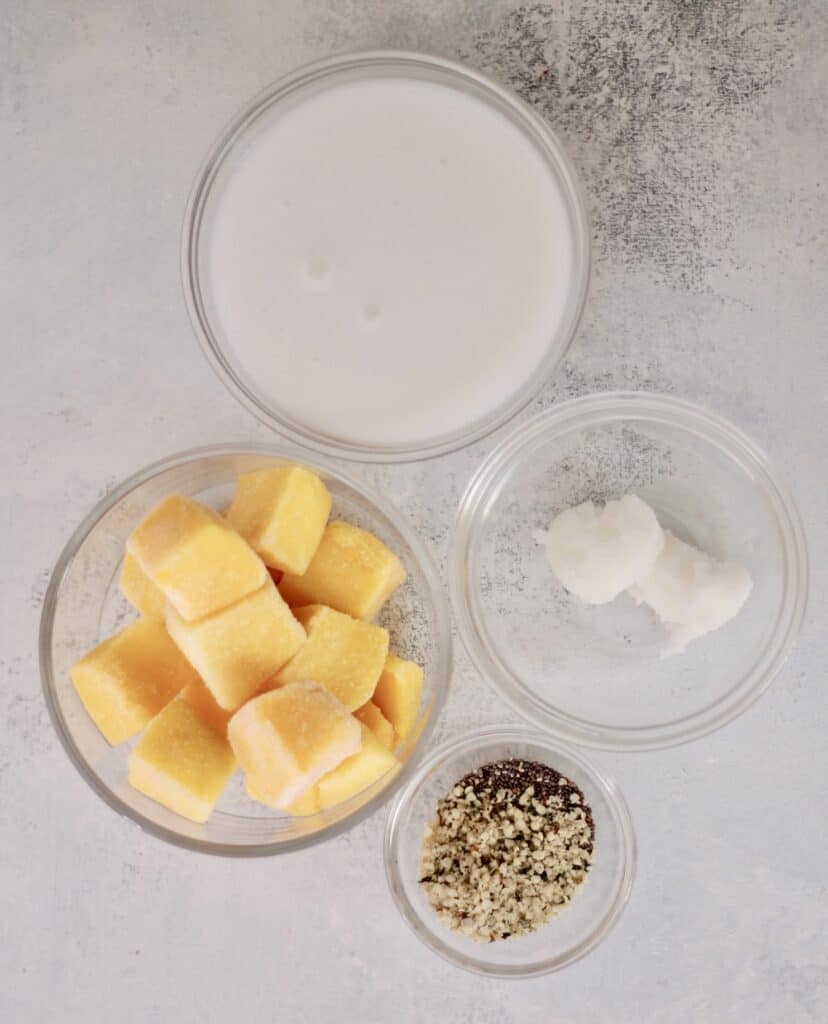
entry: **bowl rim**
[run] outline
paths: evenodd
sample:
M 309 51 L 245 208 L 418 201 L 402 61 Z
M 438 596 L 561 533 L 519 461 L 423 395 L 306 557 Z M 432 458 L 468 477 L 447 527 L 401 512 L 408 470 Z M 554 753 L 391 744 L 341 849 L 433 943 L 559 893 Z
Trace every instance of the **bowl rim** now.
M 383 846 L 386 879 L 397 909 L 408 926 L 421 941 L 444 960 L 475 974 L 502 979 L 524 979 L 554 972 L 584 957 L 606 938 L 618 921 L 631 896 L 637 869 L 637 846 L 632 816 L 625 798 L 614 778 L 598 767 L 580 751 L 544 732 L 523 724 L 501 724 L 476 729 L 437 747 L 421 763 L 416 772 L 397 794 L 388 815 Z M 612 812 L 619 836 L 620 876 L 611 905 L 587 937 L 566 952 L 528 966 L 516 965 L 493 967 L 477 957 L 460 954 L 441 939 L 440 934 L 444 929 L 435 916 L 432 922 L 420 915 L 407 896 L 400 879 L 398 848 L 400 842 L 402 819 L 419 787 L 432 772 L 441 768 L 458 754 L 470 752 L 492 742 L 533 742 L 547 751 L 552 761 L 559 753 L 571 759 L 603 793 Z
M 126 478 L 98 501 L 74 530 L 55 563 L 44 598 L 39 624 L 38 647 L 42 690 L 51 722 L 67 755 L 83 779 L 110 808 L 137 825 L 144 831 L 176 846 L 198 852 L 229 857 L 265 857 L 306 848 L 341 834 L 368 817 L 388 801 L 412 773 L 423 756 L 446 699 L 451 681 L 453 661 L 450 607 L 439 571 L 427 546 L 396 508 L 357 477 L 326 461 L 289 445 L 249 442 L 230 442 L 188 449 L 162 458 Z M 434 609 L 440 683 L 436 686 L 431 711 L 408 758 L 386 785 L 354 812 L 312 833 L 277 842 L 240 845 L 187 836 L 150 820 L 132 808 L 106 786 L 89 766 L 75 742 L 57 699 L 52 650 L 53 627 L 63 581 L 80 547 L 103 516 L 136 488 L 164 471 L 188 464 L 199 459 L 233 455 L 262 456 L 297 462 L 346 484 L 366 499 L 398 529 L 413 552 L 427 583 Z
M 396 49 L 371 49 L 338 54 L 306 64 L 282 76 L 254 96 L 227 124 L 209 150 L 196 174 L 185 210 L 181 240 L 180 271 L 185 304 L 193 331 L 211 368 L 233 397 L 259 420 L 293 442 L 325 455 L 378 463 L 419 461 L 447 454 L 483 438 L 505 424 L 533 400 L 562 361 L 578 331 L 589 292 L 592 263 L 592 235 L 584 188 L 574 165 L 557 133 L 541 115 L 514 91 L 472 67 L 431 53 Z M 253 123 L 281 99 L 321 79 L 357 70 L 371 71 L 384 69 L 423 68 L 470 86 L 541 144 L 560 179 L 562 196 L 572 222 L 574 250 L 573 281 L 561 329 L 553 337 L 540 366 L 514 395 L 464 429 L 423 442 L 404 444 L 366 444 L 343 440 L 298 422 L 255 395 L 234 372 L 211 325 L 202 294 L 198 250 L 201 225 L 215 179 L 228 155 Z
M 767 690 L 787 659 L 797 639 L 806 609 L 809 585 L 808 551 L 805 535 L 796 506 L 785 485 L 777 479 L 764 452 L 743 431 L 718 414 L 685 399 L 655 392 L 618 390 L 571 398 L 516 426 L 486 458 L 471 479 L 459 505 L 454 527 L 449 566 L 449 589 L 458 632 L 473 663 L 507 704 L 533 725 L 567 741 L 595 749 L 638 751 L 661 749 L 692 741 L 719 729 L 745 711 Z M 480 615 L 471 553 L 489 501 L 504 473 L 520 458 L 522 450 L 543 436 L 557 436 L 590 425 L 632 418 L 648 422 L 659 422 L 682 428 L 714 444 L 757 483 L 770 504 L 779 533 L 784 562 L 782 599 L 773 632 L 752 668 L 725 698 L 666 725 L 612 727 L 565 714 L 526 690 L 519 679 L 496 654 Z

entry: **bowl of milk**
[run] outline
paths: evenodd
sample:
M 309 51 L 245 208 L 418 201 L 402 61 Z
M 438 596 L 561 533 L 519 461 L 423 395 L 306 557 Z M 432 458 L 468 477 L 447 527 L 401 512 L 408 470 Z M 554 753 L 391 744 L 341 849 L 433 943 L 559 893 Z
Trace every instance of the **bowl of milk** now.
M 442 454 L 481 437 L 506 422 L 537 393 L 562 358 L 576 332 L 588 289 L 591 240 L 583 195 L 574 169 L 553 130 L 524 101 L 482 74 L 450 61 L 419 54 L 390 51 L 346 55 L 306 66 L 263 91 L 226 129 L 199 171 L 187 211 L 181 258 L 188 311 L 206 356 L 232 393 L 272 429 L 318 451 L 366 460 L 401 461 Z

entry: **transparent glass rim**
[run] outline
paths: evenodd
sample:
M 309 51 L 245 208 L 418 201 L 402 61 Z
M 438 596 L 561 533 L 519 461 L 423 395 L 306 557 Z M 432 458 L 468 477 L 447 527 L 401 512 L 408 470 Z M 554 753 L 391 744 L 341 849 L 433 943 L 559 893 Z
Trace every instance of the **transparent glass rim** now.
M 547 734 L 522 725 L 496 725 L 479 729 L 435 749 L 420 765 L 397 795 L 388 815 L 384 840 L 384 859 L 387 882 L 397 908 L 408 926 L 420 940 L 445 960 L 474 973 L 491 977 L 518 979 L 552 973 L 584 957 L 606 937 L 617 922 L 631 895 L 637 867 L 637 848 L 632 817 L 625 799 L 614 779 L 585 758 L 581 752 L 555 740 Z M 613 814 L 620 838 L 620 879 L 611 905 L 587 937 L 571 949 L 530 966 L 493 966 L 478 958 L 461 954 L 444 942 L 440 935 L 441 926 L 435 915 L 433 922 L 423 918 L 408 899 L 400 877 L 398 849 L 401 839 L 402 820 L 420 785 L 433 771 L 438 770 L 453 758 L 470 752 L 491 742 L 515 743 L 532 742 L 544 748 L 553 761 L 556 754 L 562 754 L 576 763 L 604 795 Z
M 592 748 L 622 751 L 641 751 L 665 748 L 694 740 L 717 730 L 741 714 L 765 692 L 786 661 L 798 637 L 807 604 L 809 577 L 807 544 L 798 511 L 785 485 L 774 475 L 766 455 L 745 433 L 722 417 L 691 402 L 669 395 L 632 391 L 614 391 L 566 400 L 514 429 L 486 458 L 470 482 L 458 508 L 450 557 L 449 585 L 458 631 L 474 665 L 509 705 L 535 726 L 572 743 Z M 473 561 L 471 553 L 478 538 L 490 496 L 497 491 L 500 480 L 521 456 L 521 452 L 542 436 L 552 437 L 591 425 L 631 418 L 680 427 L 713 444 L 756 482 L 772 509 L 781 540 L 784 577 L 784 594 L 773 632 L 756 663 L 725 699 L 674 722 L 640 727 L 614 727 L 598 725 L 555 709 L 525 688 L 518 677 L 500 660 L 485 628 L 478 591 L 472 575 Z
M 227 857 L 263 857 L 303 849 L 341 834 L 371 815 L 391 798 L 410 776 L 423 756 L 447 696 L 452 670 L 452 645 L 450 610 L 439 572 L 428 549 L 395 508 L 361 481 L 327 462 L 285 445 L 240 442 L 206 446 L 176 453 L 157 461 L 129 477 L 98 502 L 74 531 L 55 564 L 44 599 L 39 628 L 39 658 L 42 688 L 49 715 L 62 746 L 82 778 L 111 809 L 135 823 L 144 831 L 181 848 Z M 435 690 L 433 705 L 413 751 L 397 773 L 374 797 L 354 812 L 313 833 L 272 843 L 241 845 L 199 839 L 182 835 L 152 821 L 133 809 L 108 788 L 90 768 L 75 742 L 62 712 L 58 698 L 52 654 L 53 627 L 62 583 L 76 555 L 89 534 L 110 509 L 136 488 L 164 471 L 185 465 L 194 460 L 223 455 L 254 455 L 293 459 L 313 469 L 319 470 L 352 488 L 369 501 L 398 529 L 411 549 L 426 580 L 434 607 L 434 617 L 441 662 L 439 670 L 442 682 Z
M 182 234 L 181 273 L 185 302 L 194 332 L 212 369 L 232 395 L 258 419 L 282 435 L 321 454 L 368 462 L 407 462 L 441 456 L 480 439 L 509 421 L 536 396 L 566 353 L 578 329 L 588 294 L 591 270 L 591 232 L 583 189 L 574 166 L 554 130 L 518 95 L 481 72 L 454 61 L 424 53 L 395 50 L 374 50 L 343 54 L 308 64 L 274 82 L 259 94 L 232 120 L 213 146 L 197 174 L 186 209 Z M 312 429 L 272 407 L 255 395 L 234 372 L 210 323 L 202 291 L 198 253 L 200 230 L 213 185 L 222 165 L 243 135 L 263 113 L 287 96 L 316 81 L 358 70 L 397 70 L 429 68 L 450 80 L 466 82 L 527 132 L 543 150 L 559 176 L 566 205 L 572 221 L 574 242 L 573 283 L 567 313 L 539 368 L 516 394 L 467 428 L 421 444 L 358 444 Z

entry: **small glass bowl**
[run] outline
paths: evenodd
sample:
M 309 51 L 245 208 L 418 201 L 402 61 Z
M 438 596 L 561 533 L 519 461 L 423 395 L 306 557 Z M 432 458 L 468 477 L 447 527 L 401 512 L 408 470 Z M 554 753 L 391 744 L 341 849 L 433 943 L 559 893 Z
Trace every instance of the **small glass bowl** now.
M 503 978 L 524 978 L 553 972 L 588 954 L 611 931 L 630 897 L 636 866 L 635 838 L 629 810 L 615 782 L 573 750 L 525 727 L 499 726 L 479 730 L 434 750 L 400 792 L 391 808 L 385 835 L 385 871 L 394 900 L 406 922 L 423 942 L 451 963 L 476 973 Z M 580 787 L 592 811 L 595 825 L 594 860 L 587 877 L 564 910 L 535 932 L 501 941 L 481 944 L 444 926 L 419 885 L 419 856 L 425 827 L 434 817 L 437 803 L 463 775 L 487 763 L 509 758 L 521 758 L 547 764 Z
M 591 236 L 585 200 L 579 178 L 560 140 L 546 121 L 514 92 L 472 68 L 434 55 L 394 50 L 378 50 L 339 55 L 306 65 L 273 83 L 249 103 L 226 128 L 199 169 L 185 213 L 181 258 L 183 290 L 190 319 L 205 356 L 230 393 L 260 420 L 285 437 L 324 454 L 371 462 L 412 461 L 445 454 L 481 438 L 504 424 L 529 403 L 562 360 L 576 332 L 587 297 L 591 262 Z M 454 433 L 426 437 L 411 443 L 364 443 L 323 432 L 278 408 L 236 358 L 218 319 L 206 265 L 211 225 L 224 180 L 248 151 L 250 141 L 265 121 L 319 90 L 376 77 L 403 77 L 440 84 L 478 98 L 519 128 L 542 154 L 561 193 L 570 222 L 573 242 L 572 278 L 567 301 L 556 329 L 550 331 L 548 349 L 539 367 L 516 392 L 505 396 L 499 405 Z
M 81 523 L 60 556 L 46 594 L 40 627 L 40 664 L 46 703 L 60 740 L 80 774 L 109 806 L 151 833 L 178 846 L 221 855 L 256 856 L 290 851 L 338 834 L 376 810 L 403 783 L 430 734 L 445 699 L 451 672 L 450 615 L 439 576 L 423 543 L 388 503 L 345 474 L 284 447 L 251 444 L 215 446 L 181 453 L 150 466 L 116 488 Z M 194 824 L 134 790 L 127 782 L 127 759 L 130 743 L 111 748 L 85 711 L 71 683 L 70 668 L 76 659 L 135 616 L 117 588 L 126 538 L 140 519 L 162 498 L 173 493 L 188 494 L 220 510 L 229 502 L 238 473 L 284 464 L 304 464 L 321 475 L 333 497 L 333 515 L 373 531 L 401 558 L 409 577 L 383 608 L 379 621 L 391 632 L 391 649 L 424 665 L 425 679 L 418 721 L 396 753 L 403 766 L 341 805 L 311 816 L 294 818 L 249 800 L 237 771 L 206 825 Z
M 453 603 L 461 635 L 476 666 L 514 708 L 536 726 L 577 744 L 612 749 L 644 750 L 679 744 L 715 730 L 745 710 L 767 687 L 782 666 L 798 634 L 807 600 L 808 574 L 806 540 L 794 504 L 757 447 L 733 425 L 699 407 L 668 396 L 623 392 L 586 396 L 556 406 L 513 431 L 488 457 L 468 486 L 458 513 L 450 573 Z M 653 506 L 663 527 L 718 558 L 742 562 L 753 576 L 754 589 L 738 616 L 719 630 L 691 642 L 684 653 L 663 657 L 667 632 L 648 608 L 624 594 L 604 606 L 587 606 L 560 587 L 535 536 L 562 510 L 591 498 L 601 502 L 632 491 Z

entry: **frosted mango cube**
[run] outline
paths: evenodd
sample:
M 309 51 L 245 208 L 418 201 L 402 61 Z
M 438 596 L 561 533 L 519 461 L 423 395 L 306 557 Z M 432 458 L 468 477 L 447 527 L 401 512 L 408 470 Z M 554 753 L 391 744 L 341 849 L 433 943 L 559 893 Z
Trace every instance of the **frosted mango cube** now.
M 149 724 L 128 759 L 128 780 L 133 787 L 169 809 L 197 823 L 205 823 L 236 767 L 235 757 L 226 738 L 214 729 L 182 697 L 176 697 Z
M 225 514 L 230 525 L 240 533 L 269 567 L 301 575 L 305 572 L 320 542 L 331 508 L 331 497 L 321 478 L 299 465 L 258 471 L 240 475 L 234 497 Z
M 321 810 L 318 792 L 316 785 L 314 785 L 294 801 L 290 805 L 287 809 L 291 815 L 299 817 L 309 816 L 317 813 Z
M 389 655 L 372 699 L 393 726 L 397 735 L 402 739 L 409 733 L 417 718 L 424 676 L 422 668 L 413 662 Z
M 188 622 L 168 603 L 164 620 L 170 635 L 207 685 L 220 706 L 227 710 L 236 710 L 288 661 L 305 642 L 305 633 L 268 577 L 265 586 L 227 608 L 194 622 Z
M 261 587 L 267 578 L 266 567 L 245 540 L 214 511 L 186 497 L 174 495 L 165 499 L 149 513 L 128 538 L 127 550 L 182 618 L 189 621 L 200 619 L 238 601 Z
M 322 604 L 364 620 L 372 620 L 388 597 L 406 579 L 406 573 L 399 559 L 377 538 L 368 532 L 350 524 L 336 520 L 328 523 L 316 552 L 303 576 L 285 573 L 280 585 L 280 591 L 291 607 L 315 604 Z
M 388 650 L 389 636 L 384 628 L 358 620 L 325 606 L 313 605 L 294 609 L 293 613 L 307 631 L 307 641 L 275 677 L 275 683 L 282 684 L 303 679 L 311 679 L 323 685 L 350 710 L 358 708 L 371 697 L 384 666 Z
M 318 782 L 316 787 L 320 808 L 325 809 L 340 803 L 359 793 L 383 776 L 398 764 L 397 758 L 376 737 L 367 727 L 362 726 L 362 747 L 360 751 L 342 762 L 338 767 L 324 775 Z
M 179 697 L 193 709 L 205 723 L 209 725 L 222 736 L 226 736 L 228 722 L 234 713 L 220 706 L 207 686 L 199 677 L 182 689 Z
M 394 728 L 377 705 L 373 701 L 369 701 L 354 712 L 354 716 L 373 733 L 380 742 L 389 750 L 393 750 L 395 743 L 395 733 Z
M 98 728 L 110 744 L 117 745 L 139 732 L 185 686 L 197 679 L 197 674 L 169 637 L 162 623 L 156 620 L 141 618 L 97 646 L 77 662 L 71 669 L 72 682 L 84 706 Z
M 125 556 L 119 580 L 119 587 L 123 595 L 140 614 L 148 618 L 163 619 L 164 614 L 165 598 L 163 593 L 144 572 L 136 559 L 127 553 Z
M 245 772 L 247 789 L 252 797 L 275 808 L 286 810 L 321 777 L 360 749 L 362 740 L 359 724 L 341 703 L 325 688 L 312 681 L 296 681 L 252 699 L 233 716 L 228 726 L 228 737 L 237 759 Z

